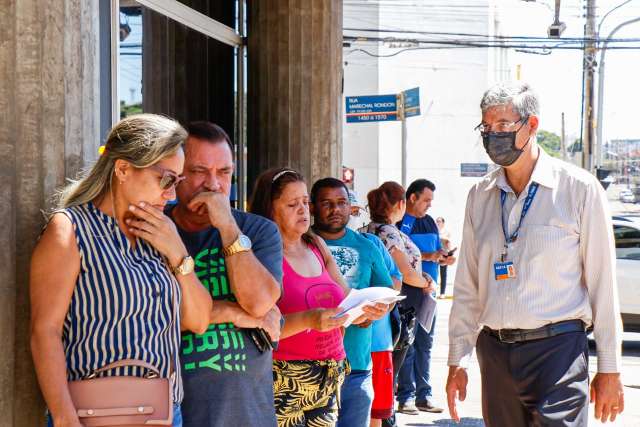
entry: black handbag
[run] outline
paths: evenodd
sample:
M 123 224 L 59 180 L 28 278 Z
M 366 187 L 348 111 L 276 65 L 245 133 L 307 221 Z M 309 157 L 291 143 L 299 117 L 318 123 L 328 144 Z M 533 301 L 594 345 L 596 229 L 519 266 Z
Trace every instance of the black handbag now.
M 415 337 L 415 325 L 416 321 L 415 314 L 415 309 L 412 307 L 404 307 L 400 304 L 396 304 L 390 312 L 390 320 L 392 332 L 392 341 L 394 350 L 400 350 L 408 347 L 413 344 Z M 381 224 L 376 227 L 374 234 L 379 237 L 384 224 Z M 402 294 L 406 295 L 406 285 L 403 285 L 403 290 Z
M 415 325 L 416 321 L 415 314 L 415 309 L 412 307 L 405 308 L 398 304 L 394 308 L 390 313 L 393 345 L 395 350 L 400 350 L 408 347 L 413 344 L 415 337 Z

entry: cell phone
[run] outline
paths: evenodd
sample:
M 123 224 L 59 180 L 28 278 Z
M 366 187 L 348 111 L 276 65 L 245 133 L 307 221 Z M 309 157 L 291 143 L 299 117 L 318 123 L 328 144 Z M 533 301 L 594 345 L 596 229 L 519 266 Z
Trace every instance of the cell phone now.
M 454 248 L 448 252 L 446 256 L 448 257 L 453 255 L 456 252 L 457 248 L 458 247 Z
M 272 344 L 270 339 L 268 335 L 263 329 L 259 328 L 252 328 L 248 330 L 249 334 L 260 353 L 267 351 L 273 350 Z

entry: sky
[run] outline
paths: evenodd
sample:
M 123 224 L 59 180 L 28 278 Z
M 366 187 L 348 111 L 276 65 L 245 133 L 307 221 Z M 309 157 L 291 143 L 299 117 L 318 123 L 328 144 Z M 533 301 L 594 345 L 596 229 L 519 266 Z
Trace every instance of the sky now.
M 454 28 L 484 20 L 489 21 L 488 17 L 492 8 L 499 10 L 501 34 L 507 36 L 547 37 L 547 29 L 554 19 L 555 0 L 522 1 L 517 0 L 345 0 L 345 16 L 349 16 L 349 21 L 359 23 L 361 27 L 374 27 L 376 22 L 367 22 L 366 10 L 377 7 L 384 16 L 385 30 L 446 32 Z M 542 128 L 560 134 L 561 130 L 561 116 L 564 111 L 568 141 L 580 136 L 582 96 L 582 64 L 583 58 L 581 50 L 553 50 L 550 55 L 523 54 L 509 48 L 508 58 L 514 76 L 516 65 L 520 65 L 521 79 L 530 82 L 541 98 L 542 112 Z M 603 127 L 605 139 L 640 138 L 640 128 L 637 123 L 633 100 L 640 99 L 640 86 L 637 82 L 640 66 L 640 50 L 607 50 L 606 63 Z M 584 34 L 586 0 L 561 0 L 560 20 L 568 26 L 561 37 L 581 38 Z M 640 15 L 640 0 L 631 0 L 607 17 L 600 29 L 605 36 L 619 24 Z M 627 0 L 596 0 L 596 24 L 610 10 Z M 628 26 L 616 34 L 616 38 L 640 38 L 640 22 Z M 409 51 L 401 54 L 403 64 L 411 66 L 410 56 L 416 54 Z M 352 55 L 349 60 L 367 61 L 362 55 L 356 58 Z M 433 36 L 413 34 L 417 38 L 428 38 Z M 441 69 L 446 69 L 446 64 L 433 64 Z M 380 36 L 399 35 L 381 32 Z M 454 37 L 440 36 L 441 39 Z M 405 37 L 413 37 L 409 32 Z M 555 41 L 548 41 L 552 46 Z
M 127 22 L 131 29 L 131 33 L 120 45 L 119 68 L 119 100 L 124 100 L 127 105 L 138 103 L 142 101 L 141 83 L 142 79 L 142 64 L 141 47 L 137 46 L 142 43 L 142 29 L 141 16 L 127 16 L 120 14 L 121 23 Z
M 555 50 L 551 55 L 545 56 L 512 52 L 511 61 L 515 64 L 521 64 L 521 78 L 534 86 L 541 97 L 542 121 L 541 127 L 559 134 L 561 129 L 561 113 L 565 113 L 567 136 L 579 137 L 580 131 L 581 100 L 582 92 L 582 51 L 561 51 Z M 640 128 L 635 108 L 636 100 L 640 99 L 640 85 L 638 81 L 640 66 L 640 50 L 608 50 L 605 55 L 605 69 L 603 117 L 603 135 L 605 140 L 616 139 L 640 139 Z M 507 8 L 504 19 L 505 34 L 516 35 L 545 36 L 549 24 L 553 19 L 553 13 L 548 7 L 553 1 L 530 3 L 521 2 L 520 8 Z M 562 37 L 581 37 L 584 33 L 584 9 L 585 1 L 573 0 L 562 0 L 560 18 L 568 26 Z M 601 37 L 606 37 L 617 25 L 640 15 L 640 0 L 633 0 L 606 18 L 601 28 Z M 615 34 L 615 38 L 640 38 L 640 21 L 627 26 Z M 623 0 L 613 1 L 597 0 L 597 24 L 604 15 Z M 596 89 L 598 76 L 596 72 Z

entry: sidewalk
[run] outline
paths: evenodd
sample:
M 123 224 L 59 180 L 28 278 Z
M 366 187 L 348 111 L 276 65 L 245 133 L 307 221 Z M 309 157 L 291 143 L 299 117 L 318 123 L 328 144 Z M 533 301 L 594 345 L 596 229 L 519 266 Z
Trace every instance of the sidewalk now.
M 422 412 L 415 416 L 397 414 L 398 425 L 403 427 L 434 426 L 484 426 L 481 413 L 481 398 L 479 370 L 477 360 L 474 355 L 468 368 L 469 382 L 466 402 L 458 402 L 458 412 L 462 418 L 461 424 L 457 424 L 450 419 L 447 407 L 445 391 L 446 378 L 448 371 L 447 363 L 448 341 L 448 318 L 452 303 L 451 299 L 438 300 L 438 313 L 436 323 L 436 331 L 432 356 L 431 373 L 435 404 L 446 409 L 444 413 L 434 414 Z M 605 425 L 620 427 L 636 427 L 640 426 L 640 366 L 640 334 L 624 334 L 623 357 L 623 370 L 622 375 L 624 387 L 626 408 L 624 414 L 617 419 L 615 423 L 609 423 Z M 595 375 L 596 359 L 592 348 L 589 364 L 591 376 Z M 589 427 L 604 426 L 593 418 L 593 407 L 590 407 L 590 414 Z

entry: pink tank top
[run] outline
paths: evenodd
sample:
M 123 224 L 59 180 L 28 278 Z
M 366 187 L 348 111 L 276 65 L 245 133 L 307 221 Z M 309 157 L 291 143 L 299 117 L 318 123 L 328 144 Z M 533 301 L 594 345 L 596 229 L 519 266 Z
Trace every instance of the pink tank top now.
M 325 266 L 323 259 L 317 248 L 310 246 L 310 248 L 318 258 L 322 266 L 322 274 L 315 277 L 305 277 L 298 274 L 283 257 L 283 296 L 277 304 L 283 315 L 318 308 L 336 308 L 344 297 L 343 289 L 331 277 Z M 345 358 L 342 334 L 338 328 L 327 332 L 320 332 L 313 330 L 303 331 L 280 341 L 277 350 L 273 354 L 273 358 L 279 360 L 341 360 Z

